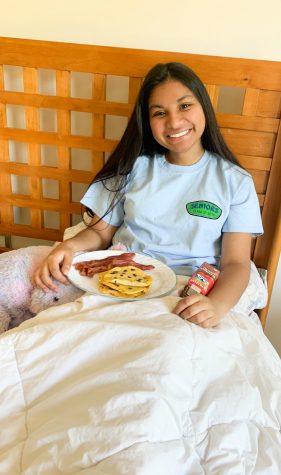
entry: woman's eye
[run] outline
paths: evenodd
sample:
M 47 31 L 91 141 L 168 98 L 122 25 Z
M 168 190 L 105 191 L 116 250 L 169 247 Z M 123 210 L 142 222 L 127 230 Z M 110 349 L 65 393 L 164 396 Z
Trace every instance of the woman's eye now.
M 157 111 L 156 113 L 155 111 L 152 117 L 161 117 L 165 115 L 165 112 L 163 111 Z
M 184 103 L 180 105 L 181 110 L 185 110 L 189 108 L 190 106 L 190 104 L 186 103 Z

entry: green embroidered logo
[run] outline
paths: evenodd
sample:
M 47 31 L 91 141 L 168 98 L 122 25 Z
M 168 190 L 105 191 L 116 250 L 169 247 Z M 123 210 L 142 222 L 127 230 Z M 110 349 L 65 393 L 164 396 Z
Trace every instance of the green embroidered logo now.
M 221 208 L 216 205 L 213 203 L 206 201 L 194 201 L 196 202 L 191 202 L 186 204 L 186 208 L 188 213 L 191 215 L 215 220 L 219 218 L 221 216 L 222 212 Z

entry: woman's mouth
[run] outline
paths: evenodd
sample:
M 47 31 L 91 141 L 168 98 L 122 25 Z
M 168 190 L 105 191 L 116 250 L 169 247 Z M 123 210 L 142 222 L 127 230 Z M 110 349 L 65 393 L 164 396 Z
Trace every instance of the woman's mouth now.
M 172 134 L 168 134 L 167 137 L 170 138 L 179 138 L 184 136 L 188 134 L 189 134 L 192 129 L 188 129 L 184 130 L 180 132 Z

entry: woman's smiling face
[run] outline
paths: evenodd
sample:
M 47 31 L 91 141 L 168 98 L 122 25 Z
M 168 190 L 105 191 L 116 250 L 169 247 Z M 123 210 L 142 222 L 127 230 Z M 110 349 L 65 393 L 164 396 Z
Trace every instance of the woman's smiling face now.
M 204 152 L 201 141 L 201 138 L 205 128 L 205 116 L 201 105 L 190 89 L 189 89 L 179 81 L 171 79 L 155 87 L 152 91 L 148 103 L 150 127 L 154 138 L 157 142 L 168 150 L 167 158 L 170 162 L 181 165 L 190 165 L 197 162 L 202 156 Z

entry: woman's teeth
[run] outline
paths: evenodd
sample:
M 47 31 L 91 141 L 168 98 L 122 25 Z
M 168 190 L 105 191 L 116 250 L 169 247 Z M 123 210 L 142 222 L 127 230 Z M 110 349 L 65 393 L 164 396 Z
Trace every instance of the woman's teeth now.
M 169 134 L 168 137 L 173 138 L 177 138 L 181 137 L 185 135 L 189 132 L 189 128 L 188 130 L 185 130 L 181 132 L 174 134 Z

